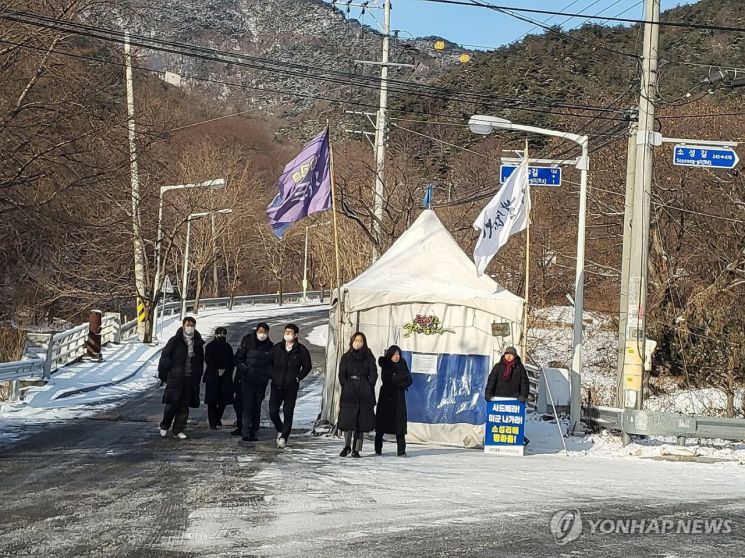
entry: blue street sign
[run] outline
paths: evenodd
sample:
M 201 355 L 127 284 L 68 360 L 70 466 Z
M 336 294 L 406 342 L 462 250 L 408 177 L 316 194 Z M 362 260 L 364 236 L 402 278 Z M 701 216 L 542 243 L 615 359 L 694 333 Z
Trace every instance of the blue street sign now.
M 677 166 L 702 167 L 725 169 L 733 169 L 739 163 L 739 157 L 733 149 L 720 148 L 700 147 L 680 145 L 676 145 L 674 151 L 673 164 Z
M 562 169 L 557 167 L 529 166 L 529 185 L 534 186 L 541 186 L 560 187 L 562 178 Z M 518 166 L 514 165 L 506 165 L 502 164 L 500 168 L 500 183 L 505 183 Z

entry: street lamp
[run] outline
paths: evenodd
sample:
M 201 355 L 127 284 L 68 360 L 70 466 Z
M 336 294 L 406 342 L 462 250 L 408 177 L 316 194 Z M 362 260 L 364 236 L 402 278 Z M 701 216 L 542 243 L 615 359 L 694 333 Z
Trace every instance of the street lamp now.
M 307 289 L 308 283 L 307 279 L 308 263 L 308 235 L 309 229 L 319 226 L 328 224 L 328 221 L 323 223 L 318 223 L 311 225 L 306 225 L 305 230 L 305 241 L 304 262 L 304 266 L 302 286 L 303 292 L 303 300 L 307 302 Z
M 573 351 L 571 377 L 570 431 L 574 430 L 580 422 L 581 402 L 581 381 L 584 277 L 586 209 L 587 188 L 589 164 L 588 137 L 575 134 L 530 126 L 515 124 L 508 120 L 492 116 L 480 115 L 474 115 L 469 120 L 469 129 L 476 134 L 486 135 L 497 129 L 519 131 L 541 135 L 561 138 L 578 144 L 582 150 L 582 155 L 577 164 L 577 168 L 581 171 L 577 249 L 574 297 Z
M 163 236 L 162 225 L 164 193 L 171 190 L 199 188 L 205 188 L 220 189 L 225 188 L 226 184 L 224 179 L 220 178 L 196 183 L 161 186 L 159 191 L 158 222 L 156 248 L 156 265 L 153 289 L 153 299 L 155 301 L 161 289 L 161 251 Z M 157 324 L 157 305 L 153 310 L 153 324 Z M 157 328 L 153 326 L 153 336 L 157 338 Z
M 188 279 L 189 271 L 188 267 L 189 263 L 189 254 L 190 240 L 191 222 L 214 214 L 228 214 L 232 213 L 232 209 L 222 209 L 213 211 L 193 213 L 187 217 L 187 230 L 184 254 L 183 271 L 182 275 L 181 308 L 180 318 L 182 323 L 186 313 L 186 305 L 188 285 Z

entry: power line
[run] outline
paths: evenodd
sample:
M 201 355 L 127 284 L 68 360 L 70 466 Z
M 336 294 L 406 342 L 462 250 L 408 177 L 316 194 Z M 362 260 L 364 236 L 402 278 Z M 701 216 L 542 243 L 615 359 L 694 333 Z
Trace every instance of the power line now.
M 735 32 L 740 33 L 745 32 L 745 28 L 741 27 L 725 26 L 687 22 L 665 21 L 650 21 L 642 19 L 638 19 L 603 16 L 587 16 L 583 14 L 552 11 L 491 4 L 475 0 L 419 0 L 425 2 L 465 6 L 470 7 L 481 7 L 502 12 L 507 10 L 516 12 L 548 15 L 569 16 L 572 18 L 583 18 L 617 22 L 622 23 L 645 24 L 657 25 L 663 27 L 675 27 L 693 29 Z
M 629 52 L 609 47 L 605 44 L 599 43 L 594 44 L 576 36 L 560 31 L 553 27 L 544 24 L 534 19 L 514 12 L 518 10 L 506 9 L 484 1 L 470 0 L 470 3 L 462 3 L 465 5 L 473 7 L 482 7 L 491 9 L 509 16 L 535 25 L 544 29 L 550 33 L 558 35 L 567 39 L 587 46 L 596 47 L 611 53 L 622 56 L 631 58 L 638 61 L 638 56 Z M 437 0 L 424 0 L 427 1 L 439 1 Z M 558 12 L 557 15 L 563 15 Z
M 258 57 L 239 54 L 177 42 L 151 38 L 133 34 L 130 41 L 133 45 L 157 51 L 276 73 L 288 76 L 378 90 L 379 86 L 375 77 L 294 63 L 284 62 Z M 389 87 L 393 93 L 408 94 L 458 102 L 479 102 L 500 108 L 509 108 L 533 112 L 553 114 L 563 114 L 576 117 L 585 117 L 584 115 L 555 112 L 557 108 L 571 110 L 584 110 L 592 112 L 608 112 L 604 108 L 585 105 L 572 104 L 550 99 L 545 100 L 497 97 L 487 92 L 465 92 L 439 87 L 416 84 L 405 80 L 388 79 Z M 123 45 L 123 32 L 71 22 L 23 12 L 5 12 L 0 18 L 22 23 L 94 38 Z M 604 119 L 612 120 L 615 118 L 603 116 Z M 541 109 L 534 107 L 547 107 Z

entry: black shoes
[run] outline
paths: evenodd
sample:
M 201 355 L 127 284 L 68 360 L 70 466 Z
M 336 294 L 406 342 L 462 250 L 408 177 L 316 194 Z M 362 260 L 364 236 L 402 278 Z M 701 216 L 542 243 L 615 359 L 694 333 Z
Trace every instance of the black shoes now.
M 241 429 L 237 428 L 231 432 L 231 435 L 235 436 L 239 436 L 242 434 Z
M 351 452 L 351 448 L 347 447 L 344 447 L 342 451 L 340 453 L 340 457 L 347 457 Z
M 352 453 L 352 457 L 355 458 L 361 458 L 361 456 L 359 452 L 357 451 L 353 451 Z

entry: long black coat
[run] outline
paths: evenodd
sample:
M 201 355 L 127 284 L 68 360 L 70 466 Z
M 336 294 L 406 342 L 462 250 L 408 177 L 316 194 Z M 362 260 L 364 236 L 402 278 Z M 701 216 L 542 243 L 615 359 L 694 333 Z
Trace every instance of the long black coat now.
M 179 403 L 191 407 L 198 408 L 200 404 L 200 388 L 204 365 L 204 342 L 200 334 L 195 331 L 193 345 L 194 354 L 191 360 L 191 379 L 185 379 L 185 372 L 188 356 L 188 346 L 183 337 L 183 328 L 179 328 L 175 335 L 168 341 L 160 356 L 158 367 L 158 373 L 159 379 L 167 384 L 162 399 L 162 403 Z
M 502 397 L 515 398 L 526 403 L 530 392 L 530 385 L 527 373 L 519 357 L 515 357 L 515 362 L 509 379 L 505 380 L 503 376 L 505 365 L 504 356 L 499 363 L 494 366 L 488 378 L 485 396 L 488 401 L 492 397 Z
M 407 431 L 406 389 L 412 385 L 413 381 L 406 362 L 402 358 L 396 363 L 385 357 L 380 357 L 378 361 L 381 368 L 381 375 L 382 383 L 379 394 L 376 413 L 376 432 L 386 434 L 405 435 Z
M 369 432 L 375 429 L 375 387 L 378 375 L 374 357 L 371 351 L 365 348 L 358 351 L 354 350 L 347 352 L 342 356 L 339 367 L 339 378 L 342 389 L 341 393 L 338 426 L 341 431 L 348 431 Z
M 281 389 L 297 389 L 300 383 L 310 372 L 312 368 L 311 358 L 308 349 L 296 340 L 291 351 L 287 352 L 284 340 L 275 345 L 271 350 L 269 354 L 270 364 L 272 368 L 272 386 Z
M 233 403 L 233 384 L 232 375 L 234 367 L 234 357 L 231 345 L 227 341 L 216 338 L 206 345 L 205 354 L 206 369 L 204 379 L 206 384 L 204 403 L 218 405 L 228 405 Z M 219 376 L 219 369 L 225 369 L 223 375 Z
M 258 341 L 255 331 L 243 337 L 241 345 L 236 352 L 235 359 L 237 369 L 235 377 L 236 391 L 239 389 L 239 385 L 244 382 L 249 382 L 259 387 L 267 385 L 272 376 L 272 369 L 269 357 L 269 353 L 273 346 L 272 341 L 268 338 L 263 341 Z

